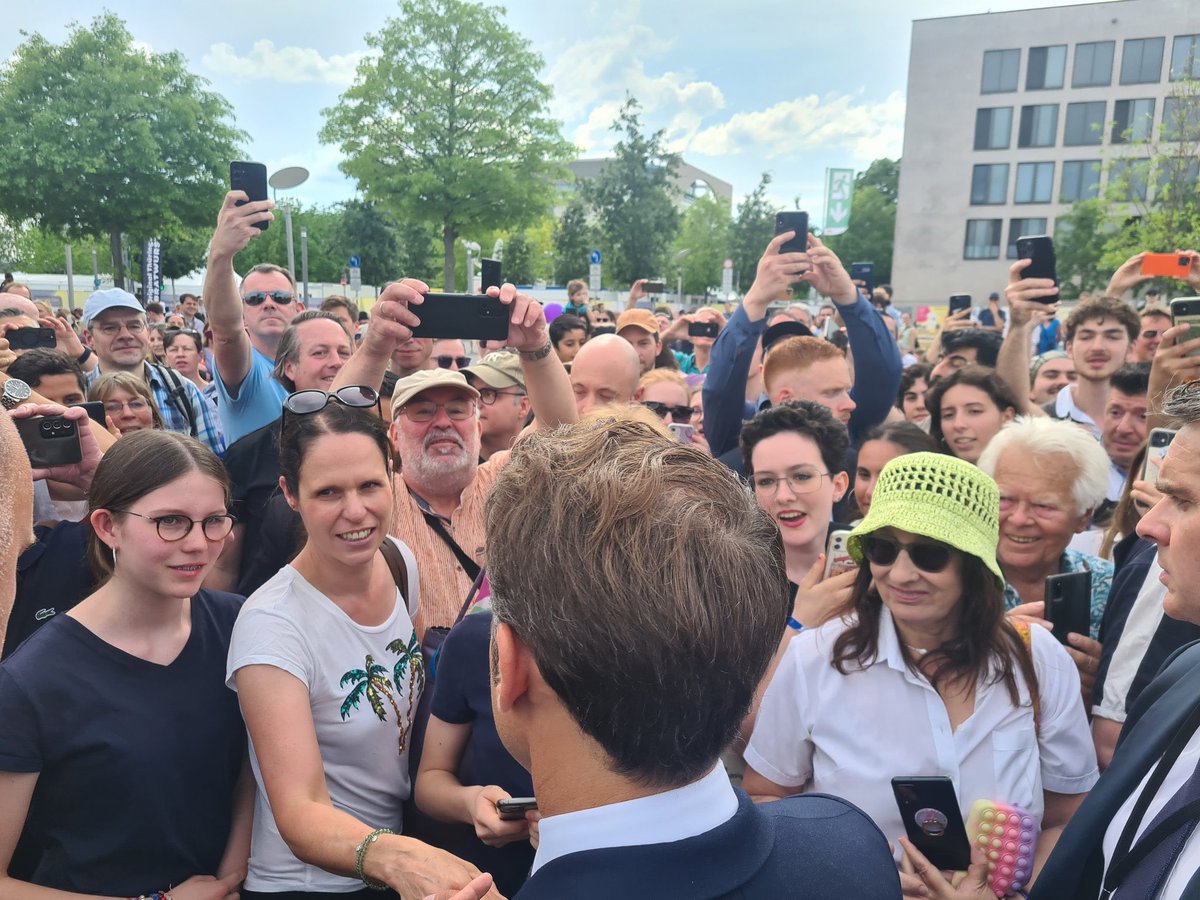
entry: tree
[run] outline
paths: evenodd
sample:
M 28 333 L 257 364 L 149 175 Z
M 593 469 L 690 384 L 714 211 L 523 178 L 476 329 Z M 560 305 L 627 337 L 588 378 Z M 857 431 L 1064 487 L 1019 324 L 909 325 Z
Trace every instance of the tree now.
M 588 278 L 590 251 L 596 249 L 597 239 L 589 222 L 586 204 L 582 197 L 576 195 L 570 201 L 556 223 L 553 237 L 554 259 L 554 280 L 562 286 L 572 279 L 584 279 Z
M 523 232 L 518 231 L 511 234 L 505 242 L 503 252 L 503 280 L 517 284 L 532 284 L 535 279 L 534 271 L 533 248 Z
M 1063 299 L 1076 299 L 1081 292 L 1092 292 L 1104 289 L 1109 279 L 1101 261 L 1104 255 L 1105 241 L 1103 236 L 1107 226 L 1107 215 L 1104 202 L 1098 198 L 1076 202 L 1068 213 L 1056 219 L 1054 238 L 1057 274 L 1061 285 Z
M 378 285 L 402 277 L 399 268 L 400 255 L 394 220 L 374 202 L 355 199 L 340 204 L 336 211 L 339 217 L 334 230 L 334 253 L 340 253 L 340 262 L 347 265 L 350 256 L 359 256 L 361 263 L 361 275 L 364 283 Z
M 236 147 L 243 134 L 233 128 L 231 106 L 219 95 L 206 89 L 207 82 L 186 70 L 184 57 L 176 52 L 155 55 L 137 47 L 121 19 L 107 12 L 93 20 L 89 30 L 73 22 L 66 42 L 56 46 L 38 33 L 28 35 L 0 76 L 0 121 L 20 124 L 20 134 L 0 156 L 0 211 L 13 220 L 34 220 L 41 228 L 78 238 L 108 236 L 115 281 L 124 283 L 122 234 L 139 241 L 191 226 L 211 225 L 226 187 L 228 161 L 239 157 Z
M 704 294 L 709 288 L 720 284 L 724 259 L 731 253 L 733 226 L 728 202 L 714 195 L 696 199 L 684 214 L 680 233 L 672 249 L 672 259 L 679 259 L 675 264 L 676 275 L 682 275 L 684 292 L 690 294 Z M 686 250 L 686 256 L 678 258 Z
M 883 158 L 873 161 L 867 169 L 856 176 L 849 227 L 843 234 L 822 238 L 848 268 L 853 261 L 869 261 L 874 263 L 874 281 L 876 285 L 891 282 L 900 161 Z
M 674 176 L 681 161 L 679 155 L 666 151 L 664 130 L 646 136 L 638 114 L 639 105 L 634 98 L 628 96 L 611 129 L 623 135 L 614 148 L 613 155 L 596 178 L 585 181 L 582 186 L 583 195 L 592 208 L 609 254 L 606 267 L 618 284 L 628 284 L 640 278 L 664 274 L 667 250 L 679 231 L 681 216 L 675 202 Z
M 293 274 L 299 282 L 302 274 L 301 228 L 306 229 L 308 237 L 308 280 L 315 282 L 337 282 L 346 274 L 348 256 L 340 242 L 342 215 L 338 210 L 304 206 L 293 202 L 292 209 L 294 253 L 297 271 Z M 282 213 L 277 210 L 275 220 L 268 229 L 253 239 L 235 258 L 238 271 L 245 271 L 260 263 L 271 263 L 286 267 L 288 263 L 286 235 Z
M 168 280 L 184 277 L 204 266 L 207 253 L 208 243 L 212 235 L 212 226 L 206 225 L 202 227 L 186 229 L 175 229 L 161 237 L 160 261 L 163 278 Z
M 563 163 L 575 154 L 547 110 L 552 91 L 536 77 L 544 63 L 526 40 L 502 23 L 503 8 L 460 0 L 400 0 L 400 15 L 365 40 L 378 54 L 361 61 L 354 84 L 339 98 L 337 106 L 322 111 L 327 120 L 319 136 L 323 142 L 339 145 L 347 158 L 340 169 L 356 180 L 367 199 L 385 202 L 402 220 L 436 224 L 442 233 L 444 286 L 454 285 L 455 244 L 461 234 L 500 223 L 519 228 L 547 210 Z
M 756 277 L 758 261 L 774 235 L 774 208 L 767 199 L 766 191 L 773 179 L 768 172 L 763 172 L 756 188 L 739 203 L 732 229 L 730 258 L 733 262 L 734 282 L 742 292 L 747 291 Z

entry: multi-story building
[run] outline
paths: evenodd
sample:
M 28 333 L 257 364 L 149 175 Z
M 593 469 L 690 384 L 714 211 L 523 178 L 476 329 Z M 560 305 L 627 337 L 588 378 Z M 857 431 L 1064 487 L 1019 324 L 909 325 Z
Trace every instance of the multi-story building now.
M 1153 196 L 1156 179 L 1150 172 L 1145 141 L 1182 138 L 1190 148 L 1200 139 L 1200 112 L 1195 85 L 1200 78 L 1200 2 L 1196 0 L 1118 0 L 1090 4 L 919 20 L 913 23 L 893 272 L 898 302 L 942 305 L 951 293 L 969 293 L 978 300 L 1004 288 L 1020 235 L 1053 234 L 1056 220 L 1077 200 L 1096 196 L 1109 180 L 1128 186 L 1134 200 Z M 1181 160 L 1194 184 L 1198 160 Z

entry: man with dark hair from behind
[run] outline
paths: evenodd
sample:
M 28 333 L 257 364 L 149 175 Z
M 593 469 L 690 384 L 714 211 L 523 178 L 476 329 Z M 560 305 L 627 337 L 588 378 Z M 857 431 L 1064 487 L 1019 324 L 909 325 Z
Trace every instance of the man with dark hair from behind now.
M 496 729 L 508 750 L 531 773 L 540 815 L 540 844 L 521 898 L 773 898 L 800 895 L 865 899 L 900 897 L 898 874 L 883 835 L 863 813 L 839 798 L 811 794 L 759 807 L 732 787 L 718 757 L 732 741 L 783 634 L 789 606 L 779 533 L 733 474 L 706 455 L 626 418 L 606 418 L 550 433 L 536 433 L 518 442 L 487 503 L 487 531 L 494 620 L 491 662 Z M 562 547 L 588 547 L 572 566 L 562 567 Z
M 941 337 L 941 353 L 930 375 L 930 383 L 970 364 L 974 364 L 991 368 L 995 367 L 1003 339 L 999 332 L 973 328 L 945 331 Z
M 84 402 L 86 392 L 85 377 L 79 365 L 66 354 L 60 351 L 42 348 L 36 348 L 25 352 L 10 365 L 7 372 L 8 376 L 22 380 L 49 401 L 67 406 Z

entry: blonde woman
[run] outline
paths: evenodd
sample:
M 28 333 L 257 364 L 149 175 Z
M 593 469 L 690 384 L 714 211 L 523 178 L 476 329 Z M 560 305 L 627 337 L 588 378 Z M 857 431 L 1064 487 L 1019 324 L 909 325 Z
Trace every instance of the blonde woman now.
M 88 401 L 103 401 L 110 431 L 120 438 L 135 431 L 154 429 L 164 430 L 163 419 L 148 385 L 143 379 L 126 372 L 113 372 L 101 376 L 88 390 Z

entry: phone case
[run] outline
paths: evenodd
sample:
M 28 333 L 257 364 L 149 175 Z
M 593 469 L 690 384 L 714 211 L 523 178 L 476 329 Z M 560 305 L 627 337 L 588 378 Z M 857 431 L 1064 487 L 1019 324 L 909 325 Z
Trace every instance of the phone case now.
M 83 457 L 76 423 L 61 416 L 44 416 L 16 420 L 16 426 L 26 450 L 32 468 L 45 468 L 79 463 Z
M 1022 273 L 1022 278 L 1045 278 L 1053 280 L 1055 285 L 1059 284 L 1056 269 L 1056 257 L 1052 239 L 1045 235 L 1019 237 L 1016 243 L 1018 259 L 1030 259 L 1031 263 Z M 1037 302 L 1048 304 L 1058 301 L 1058 294 L 1049 297 L 1037 298 Z
M 695 427 L 689 424 L 673 423 L 667 426 L 668 430 L 672 433 L 679 442 L 685 444 L 690 444 L 694 442 Z
M 1142 260 L 1141 273 L 1144 275 L 1169 277 L 1181 280 L 1186 279 L 1191 267 L 1191 258 L 1185 255 L 1170 253 L 1146 253 Z
M 1169 303 L 1173 325 L 1184 324 L 1189 325 L 1189 331 L 1175 342 L 1180 343 L 1200 338 L 1200 298 L 1176 298 Z M 1187 355 L 1192 356 L 1200 355 L 1200 351 L 1192 351 Z
M 892 786 L 908 839 L 939 870 L 965 871 L 970 865 L 970 845 L 953 785 L 950 779 L 944 776 L 893 777 Z
M 789 231 L 795 231 L 796 235 L 779 247 L 779 253 L 807 252 L 808 214 L 804 212 L 781 212 L 776 214 L 775 231 L 776 235 Z
M 505 305 L 498 299 L 483 295 L 461 294 L 439 294 L 431 292 L 425 295 L 424 303 L 413 307 L 413 311 L 421 321 L 412 331 L 413 336 L 419 338 L 455 338 L 463 340 L 503 340 L 507 338 L 512 304 Z
M 688 337 L 704 337 L 715 338 L 719 335 L 720 327 L 718 323 L 714 322 L 694 322 L 689 324 L 688 333 Z
M 1150 432 L 1141 473 L 1141 480 L 1146 481 L 1152 484 L 1156 482 L 1162 462 L 1176 433 L 1176 430 L 1156 428 Z
M 962 310 L 971 308 L 972 303 L 972 299 L 970 295 L 952 295 L 949 300 L 949 312 L 951 315 Z
M 987 857 L 990 876 L 989 885 L 997 897 L 1006 897 L 1024 887 L 1031 875 L 1039 830 L 1037 820 L 1022 808 L 1010 804 L 979 799 L 973 804 L 968 817 L 967 829 L 971 844 L 981 846 Z
M 845 530 L 838 530 L 831 534 L 827 545 L 825 569 L 822 577 L 826 578 L 853 570 L 857 570 L 858 565 L 850 555 L 846 545 L 850 532 Z
M 498 260 L 485 258 L 481 260 L 481 290 L 485 291 L 491 287 L 500 287 L 502 284 L 502 263 Z
M 1053 636 L 1065 645 L 1070 632 L 1090 636 L 1091 582 L 1091 571 L 1084 571 L 1048 576 L 1045 583 L 1045 617 L 1053 626 Z
M 241 190 L 246 192 L 249 201 L 237 201 L 236 205 L 240 206 L 250 201 L 259 201 L 268 199 L 267 190 L 268 186 L 266 168 L 265 164 L 250 162 L 230 162 L 230 180 L 231 190 Z M 270 223 L 264 221 L 255 223 L 254 227 L 265 231 Z

